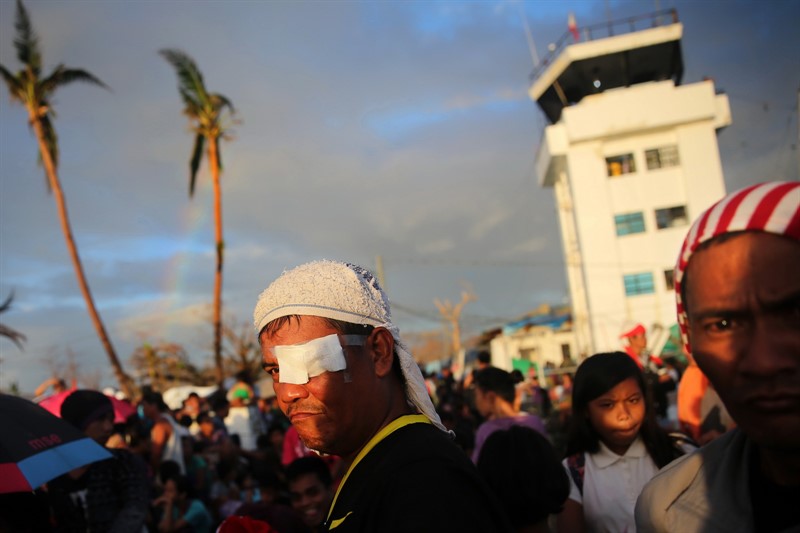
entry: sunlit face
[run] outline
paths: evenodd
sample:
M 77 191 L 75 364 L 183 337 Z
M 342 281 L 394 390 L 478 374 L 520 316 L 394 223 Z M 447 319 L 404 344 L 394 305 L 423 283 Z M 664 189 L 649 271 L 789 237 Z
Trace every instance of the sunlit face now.
M 783 450 L 796 451 L 800 448 L 800 243 L 777 235 L 747 232 L 703 249 L 692 256 L 686 274 L 685 294 L 689 320 L 690 345 L 696 362 L 709 378 L 739 427 L 760 445 Z
M 316 474 L 308 473 L 299 476 L 294 480 L 289 483 L 289 490 L 292 506 L 300 515 L 304 523 L 310 528 L 316 528 L 325 520 L 332 498 L 331 490 L 325 487 Z
M 199 424 L 200 432 L 204 437 L 209 438 L 213 436 L 215 429 L 213 421 L 208 418 Z
M 619 455 L 623 455 L 634 441 L 638 434 L 645 416 L 645 400 L 641 389 L 636 379 L 632 377 L 621 382 L 604 394 L 588 403 L 588 413 L 589 421 L 604 443 L 610 450 Z
M 200 399 L 195 396 L 189 396 L 185 402 L 185 410 L 195 416 L 200 412 Z
M 110 411 L 107 415 L 99 419 L 93 421 L 88 424 L 84 431 L 85 435 L 101 445 L 105 445 L 113 431 L 113 427 L 114 413 Z
M 638 334 L 632 335 L 628 338 L 630 347 L 638 354 L 640 354 L 646 349 L 647 345 L 647 339 L 645 333 Z
M 279 406 L 294 426 L 306 446 L 312 449 L 342 456 L 354 454 L 365 444 L 379 428 L 375 416 L 381 404 L 380 399 L 384 391 L 380 388 L 368 347 L 346 347 L 344 351 L 347 362 L 347 371 L 326 372 L 311 378 L 304 384 L 281 383 L 277 359 L 273 353 L 272 347 L 299 344 L 337 333 L 323 318 L 302 315 L 298 320 L 287 321 L 272 335 L 264 333 L 260 336 L 264 369 L 273 376 L 273 385 Z M 349 381 L 345 381 L 345 372 L 349 377 Z

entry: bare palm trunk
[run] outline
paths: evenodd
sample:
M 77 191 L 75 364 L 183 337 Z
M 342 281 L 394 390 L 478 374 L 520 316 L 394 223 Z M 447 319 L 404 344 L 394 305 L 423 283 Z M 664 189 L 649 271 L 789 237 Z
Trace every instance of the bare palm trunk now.
M 59 219 L 70 256 L 78 280 L 79 286 L 87 306 L 92 321 L 98 335 L 104 347 L 121 390 L 127 397 L 132 398 L 133 392 L 131 378 L 124 372 L 99 314 L 95 306 L 72 233 L 67 211 L 66 202 L 60 183 L 57 172 L 45 139 L 42 125 L 37 114 L 34 110 L 29 109 L 29 116 L 38 142 L 43 164 L 52 190 L 55 197 L 58 211 Z
M 222 336 L 222 281 L 224 244 L 222 226 L 222 211 L 220 177 L 220 169 L 217 148 L 218 138 L 208 139 L 208 155 L 213 184 L 216 251 L 217 264 L 215 273 L 213 311 L 214 345 L 214 358 L 216 370 L 216 378 L 218 385 L 222 385 L 224 378 L 221 348 Z

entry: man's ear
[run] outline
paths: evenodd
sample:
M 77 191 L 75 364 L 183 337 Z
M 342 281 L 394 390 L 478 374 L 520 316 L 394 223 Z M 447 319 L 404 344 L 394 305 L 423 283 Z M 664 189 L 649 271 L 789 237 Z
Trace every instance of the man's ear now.
M 488 404 L 494 405 L 498 396 L 496 392 L 494 391 L 484 391 L 484 396 Z
M 394 357 L 394 340 L 391 333 L 384 328 L 375 328 L 367 340 L 372 355 L 375 372 L 378 377 L 384 377 L 391 373 Z

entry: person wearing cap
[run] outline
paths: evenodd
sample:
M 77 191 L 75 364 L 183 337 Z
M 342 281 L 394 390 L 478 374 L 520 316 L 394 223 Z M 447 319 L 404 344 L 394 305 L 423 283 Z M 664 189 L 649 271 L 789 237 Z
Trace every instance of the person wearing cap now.
M 714 387 L 738 426 L 697 451 L 667 466 L 645 487 L 637 502 L 636 519 L 638 531 L 799 531 L 800 525 L 800 438 L 800 182 L 772 182 L 752 186 L 730 194 L 702 214 L 692 226 L 681 249 L 675 271 L 675 285 L 678 319 L 685 346 Z
M 392 322 L 388 299 L 371 272 L 355 265 L 333 261 L 315 261 L 285 272 L 261 294 L 254 312 L 254 323 L 262 351 L 264 369 L 272 376 L 278 404 L 296 428 L 305 445 L 316 452 L 341 456 L 350 465 L 336 492 L 326 518 L 326 529 L 338 532 L 450 531 L 469 532 L 510 531 L 510 525 L 495 499 L 464 452 L 455 445 L 436 412 L 425 387 L 422 374 Z
M 647 337 L 645 327 L 640 323 L 636 323 L 628 321 L 623 326 L 620 338 L 626 341 L 624 348 L 625 352 L 634 360 L 641 369 L 646 369 L 649 365 L 654 364 L 660 367 L 663 366 L 663 361 L 659 358 L 648 353 L 647 348 Z
M 85 531 L 98 532 L 122 532 L 141 533 L 145 526 L 149 505 L 149 490 L 145 464 L 141 459 L 124 449 L 113 449 L 111 458 L 79 468 L 50 481 L 47 485 L 47 491 L 54 522 L 53 530 L 59 532 Z M 112 433 L 114 414 L 111 400 L 101 392 L 93 390 L 76 390 L 67 397 L 61 406 L 61 417 L 102 446 Z
M 645 327 L 640 323 L 627 321 L 623 326 L 620 338 L 626 341 L 625 351 L 637 364 L 645 374 L 645 383 L 653 399 L 655 412 L 660 422 L 668 425 L 669 393 L 677 388 L 677 375 L 672 377 L 661 358 L 649 353 L 647 347 L 647 337 Z

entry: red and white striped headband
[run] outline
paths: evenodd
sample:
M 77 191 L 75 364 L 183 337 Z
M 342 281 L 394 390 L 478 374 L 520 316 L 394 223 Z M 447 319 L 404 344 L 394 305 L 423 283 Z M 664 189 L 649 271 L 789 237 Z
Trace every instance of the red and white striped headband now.
M 728 195 L 708 209 L 695 221 L 683 243 L 674 272 L 674 280 L 677 308 L 678 321 L 682 337 L 688 351 L 691 352 L 688 337 L 688 319 L 681 296 L 683 278 L 692 255 L 701 244 L 726 233 L 745 231 L 758 231 L 776 234 L 800 240 L 800 182 L 767 182 L 742 189 Z

